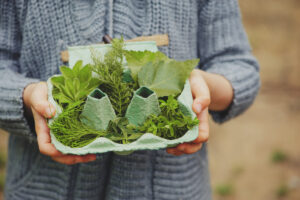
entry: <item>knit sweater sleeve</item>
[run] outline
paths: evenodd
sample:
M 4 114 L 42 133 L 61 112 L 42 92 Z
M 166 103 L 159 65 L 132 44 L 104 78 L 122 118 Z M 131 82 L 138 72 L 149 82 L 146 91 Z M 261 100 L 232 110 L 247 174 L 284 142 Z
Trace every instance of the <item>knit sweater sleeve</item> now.
M 199 13 L 199 44 L 200 68 L 208 72 L 222 75 L 231 83 L 234 93 L 234 98 L 232 103 L 227 110 L 218 112 L 214 111 L 210 111 L 212 117 L 216 122 L 221 123 L 230 119 L 244 112 L 253 102 L 258 92 L 260 85 L 259 66 L 256 60 L 252 55 L 249 43 L 241 21 L 239 6 L 237 0 L 228 0 L 224 1 L 220 0 L 206 0 L 208 1 L 203 1 L 205 5 L 201 5 L 201 9 Z
M 33 138 L 34 134 L 29 125 L 29 123 L 24 116 L 24 110 L 22 94 L 25 87 L 29 84 L 39 80 L 30 78 L 20 73 L 20 65 L 18 61 L 21 44 L 21 30 L 19 26 L 20 24 L 18 21 L 16 5 L 14 1 L 7 0 L 1 1 L 0 8 L 0 128 L 14 134 L 17 134 Z

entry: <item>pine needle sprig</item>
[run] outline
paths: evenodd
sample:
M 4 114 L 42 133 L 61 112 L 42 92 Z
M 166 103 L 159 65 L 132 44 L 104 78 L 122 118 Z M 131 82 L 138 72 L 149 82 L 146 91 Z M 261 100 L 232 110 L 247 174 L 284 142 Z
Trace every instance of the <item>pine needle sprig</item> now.
M 103 136 L 105 136 L 106 132 L 104 131 L 98 131 L 94 129 L 90 128 L 81 122 L 79 119 L 80 112 L 82 111 L 83 106 L 83 102 L 77 102 L 76 104 L 70 105 L 65 109 L 63 111 L 53 122 L 50 126 L 50 129 L 57 139 L 59 141 L 65 145 L 74 148 L 82 147 L 85 146 L 93 141 L 97 138 Z
M 92 51 L 92 57 L 94 64 L 91 65 L 93 71 L 99 76 L 97 77 L 101 82 L 99 88 L 107 94 L 118 117 L 124 116 L 127 108 L 133 95 L 134 85 L 136 85 L 132 82 L 123 82 L 122 77 L 123 79 L 123 74 L 124 70 L 123 65 L 124 51 L 124 44 L 123 39 L 114 39 L 112 42 L 112 47 L 105 55 L 103 60 L 95 51 Z

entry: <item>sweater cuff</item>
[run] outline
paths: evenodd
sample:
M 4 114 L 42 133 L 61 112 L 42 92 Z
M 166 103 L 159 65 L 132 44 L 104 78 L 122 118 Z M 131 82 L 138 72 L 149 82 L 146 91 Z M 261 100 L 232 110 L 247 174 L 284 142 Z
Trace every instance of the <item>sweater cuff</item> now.
M 231 84 L 234 92 L 233 100 L 230 106 L 226 110 L 222 111 L 209 111 L 214 121 L 218 123 L 222 123 L 230 119 L 239 115 L 245 111 L 253 102 L 258 92 L 260 85 L 259 73 L 254 68 L 249 66 L 249 65 L 242 62 L 232 62 L 228 63 L 216 63 L 211 66 L 204 71 L 224 76 Z
M 36 140 L 36 135 L 34 129 L 34 124 L 32 118 L 26 118 L 24 112 L 25 110 L 23 100 L 23 94 L 24 88 L 28 85 L 32 83 L 36 83 L 40 81 L 39 79 L 26 78 L 22 76 L 18 76 L 13 78 L 15 80 L 5 82 L 5 88 L 1 88 L 7 92 L 0 93 L 0 100 L 1 104 L 0 111 L 1 116 L 0 117 L 0 127 L 5 130 L 12 134 L 15 134 L 25 136 L 30 139 Z

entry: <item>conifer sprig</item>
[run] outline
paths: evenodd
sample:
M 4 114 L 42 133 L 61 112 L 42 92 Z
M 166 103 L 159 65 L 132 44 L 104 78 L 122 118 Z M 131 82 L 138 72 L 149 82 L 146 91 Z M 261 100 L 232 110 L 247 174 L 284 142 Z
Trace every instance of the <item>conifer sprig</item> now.
M 123 39 L 118 40 L 117 38 L 112 41 L 112 49 L 106 53 L 103 60 L 94 50 L 92 53 L 92 57 L 94 64 L 90 65 L 93 71 L 98 75 L 97 79 L 101 80 L 101 84 L 99 86 L 103 92 L 107 94 L 118 117 L 124 116 L 133 94 L 134 86 L 134 82 L 124 82 L 123 80 L 124 66 L 123 68 L 124 48 L 124 44 Z

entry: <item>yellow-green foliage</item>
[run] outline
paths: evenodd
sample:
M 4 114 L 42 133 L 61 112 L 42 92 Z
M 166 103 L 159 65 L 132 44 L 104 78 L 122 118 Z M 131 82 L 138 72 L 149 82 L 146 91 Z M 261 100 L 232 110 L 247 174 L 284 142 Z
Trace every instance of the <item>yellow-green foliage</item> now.
M 83 66 L 81 61 L 77 62 L 73 69 L 64 66 L 60 68 L 63 75 L 51 78 L 51 81 L 54 86 L 52 93 L 55 100 L 62 106 L 63 110 L 61 114 L 53 121 L 50 127 L 52 132 L 58 140 L 65 145 L 72 147 L 81 147 L 87 145 L 98 137 L 105 137 L 110 139 L 115 142 L 124 144 L 129 143 L 137 139 L 146 132 L 149 132 L 167 139 L 175 139 L 180 137 L 195 125 L 198 124 L 198 120 L 185 115 L 180 110 L 175 96 L 181 92 L 188 77 L 191 71 L 197 64 L 199 60 L 177 61 L 170 59 L 161 52 L 154 53 L 147 51 L 143 52 L 125 51 L 123 41 L 117 39 L 112 41 L 112 48 L 105 54 L 103 59 L 96 52 L 92 52 L 93 64 Z M 88 94 L 97 87 L 106 93 L 117 115 L 117 118 L 109 122 L 107 130 L 99 131 L 93 129 L 81 122 L 79 117 Z M 128 106 L 135 90 L 142 86 L 146 86 L 153 90 L 160 98 L 160 107 L 162 111 L 159 116 L 152 115 L 146 120 L 142 126 L 137 127 L 129 123 L 125 115 Z M 123 60 L 126 56 L 129 70 L 125 68 Z M 95 72 L 96 76 L 92 76 L 92 72 Z

